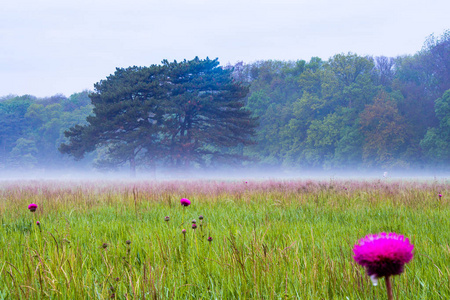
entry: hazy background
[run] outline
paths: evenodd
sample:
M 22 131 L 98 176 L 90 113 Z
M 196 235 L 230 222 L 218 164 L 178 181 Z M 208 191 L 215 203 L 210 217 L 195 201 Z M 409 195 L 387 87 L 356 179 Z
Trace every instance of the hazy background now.
M 337 53 L 350 51 L 359 55 L 387 56 L 392 57 L 405 54 L 412 54 L 420 50 L 426 37 L 432 33 L 440 36 L 449 24 L 450 2 L 446 0 L 426 1 L 348 1 L 326 1 L 206 0 L 134 0 L 128 1 L 100 0 L 61 1 L 57 0 L 18 0 L 2 2 L 0 10 L 0 96 L 11 94 L 29 94 L 39 97 L 43 97 L 61 93 L 67 96 L 85 89 L 92 89 L 94 83 L 113 73 L 116 67 L 157 64 L 163 59 L 174 60 L 191 59 L 196 56 L 218 58 L 222 64 L 271 59 L 286 60 L 309 59 L 314 55 L 326 60 Z

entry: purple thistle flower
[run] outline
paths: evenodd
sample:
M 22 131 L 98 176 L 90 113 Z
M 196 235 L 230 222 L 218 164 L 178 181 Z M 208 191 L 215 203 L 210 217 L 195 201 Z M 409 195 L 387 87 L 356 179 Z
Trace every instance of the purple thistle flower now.
M 38 220 L 36 223 L 37 226 L 40 226 L 40 222 Z
M 437 195 L 439 196 L 440 199 L 442 196 L 442 194 Z
M 365 267 L 368 275 L 373 278 L 388 277 L 392 275 L 398 275 L 402 273 L 404 269 L 404 265 L 410 261 L 413 257 L 413 250 L 414 246 L 409 241 L 409 239 L 396 233 L 383 233 L 385 232 L 374 235 L 368 235 L 359 241 L 353 248 L 354 256 L 355 261 L 360 265 Z
M 184 206 L 188 206 L 192 203 L 191 202 L 190 200 L 186 198 L 182 198 L 180 201 L 181 205 Z
M 31 212 L 35 212 L 38 206 L 37 204 L 33 203 L 31 203 L 28 207 L 28 208 L 30 211 Z
M 186 234 L 186 229 L 182 229 L 182 233 L 185 234 Z
M 192 225 L 192 229 L 194 229 L 194 231 L 197 227 L 197 226 L 194 222 Z
M 213 238 L 212 237 L 208 237 L 207 241 L 208 240 L 210 242 L 212 242 Z
M 167 216 L 163 219 L 167 222 L 171 219 L 169 218 L 171 217 Z

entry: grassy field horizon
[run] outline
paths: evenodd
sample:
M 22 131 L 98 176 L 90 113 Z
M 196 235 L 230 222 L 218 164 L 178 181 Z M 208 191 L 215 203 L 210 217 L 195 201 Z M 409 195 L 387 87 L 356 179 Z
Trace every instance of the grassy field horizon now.
M 0 181 L 0 211 L 2 220 L 0 244 L 0 299 L 274 299 L 386 299 L 384 284 L 373 286 L 363 269 L 353 261 L 353 246 L 364 236 L 381 232 L 394 232 L 407 236 L 414 245 L 414 258 L 405 268 L 404 274 L 393 278 L 394 299 L 450 299 L 450 236 L 449 181 L 445 179 L 433 180 L 395 180 L 391 179 L 361 180 L 330 179 L 325 180 L 177 180 L 163 181 L 99 180 L 95 181 L 31 180 Z M 186 208 L 180 205 L 180 198 L 188 198 L 193 203 Z M 39 206 L 33 214 L 27 208 L 31 202 Z M 197 228 L 192 229 L 194 218 Z

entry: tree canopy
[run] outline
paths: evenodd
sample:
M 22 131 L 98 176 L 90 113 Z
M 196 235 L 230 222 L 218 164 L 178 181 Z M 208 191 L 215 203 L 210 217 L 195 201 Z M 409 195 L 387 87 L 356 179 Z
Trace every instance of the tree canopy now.
M 72 127 L 65 133 L 70 142 L 61 145 L 60 150 L 79 159 L 98 148 L 104 149 L 104 158 L 96 162 L 99 167 L 113 167 L 128 163 L 133 174 L 137 163 L 160 161 L 170 165 L 189 167 L 191 163 L 203 164 L 237 156 L 229 151 L 232 147 L 251 144 L 257 121 L 245 107 L 243 100 L 248 92 L 248 88 L 232 78 L 232 70 L 221 68 L 217 60 L 195 58 L 191 61 L 173 62 L 163 61 L 163 65 L 153 65 L 149 67 L 132 67 L 125 69 L 117 69 L 113 75 L 95 85 L 95 91 L 90 94 L 93 107 L 93 115 L 88 117 L 86 125 Z
M 97 83 L 93 92 L 86 91 L 66 97 L 60 94 L 40 99 L 30 95 L 18 96 L 11 95 L 0 98 L 0 169 L 58 169 L 70 166 L 108 168 L 121 166 L 147 168 L 162 166 L 195 167 L 228 165 L 232 162 L 242 162 L 246 166 L 298 169 L 314 168 L 321 169 L 413 168 L 448 169 L 450 165 L 450 109 L 450 35 L 449 30 L 439 37 L 429 36 L 422 49 L 415 54 L 396 57 L 382 57 L 360 56 L 354 53 L 340 53 L 326 60 L 316 57 L 309 60 L 287 61 L 268 60 L 249 63 L 242 62 L 222 67 L 217 60 L 195 58 L 189 61 L 164 61 L 158 66 L 118 68 L 115 73 Z M 59 146 L 61 151 L 81 160 L 76 162 L 58 151 Z

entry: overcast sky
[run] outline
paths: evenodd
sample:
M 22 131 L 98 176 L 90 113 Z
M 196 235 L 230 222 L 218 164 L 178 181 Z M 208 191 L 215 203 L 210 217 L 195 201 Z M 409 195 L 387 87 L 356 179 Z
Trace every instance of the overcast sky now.
M 62 93 L 67 96 L 86 89 L 93 90 L 93 84 L 113 73 L 116 67 L 143 66 L 160 63 L 163 59 L 174 60 L 192 59 L 196 56 L 218 58 L 222 65 L 243 61 L 248 63 L 268 59 L 291 60 L 303 59 L 308 61 L 314 55 L 326 60 L 335 54 L 351 52 L 361 55 L 390 56 L 413 54 L 420 50 L 427 36 L 433 33 L 438 37 L 449 27 L 450 0 L 380 0 L 376 1 L 356 0 L 271 0 L 70 0 L 2 0 L 0 7 L 0 96 L 29 94 L 41 97 Z

